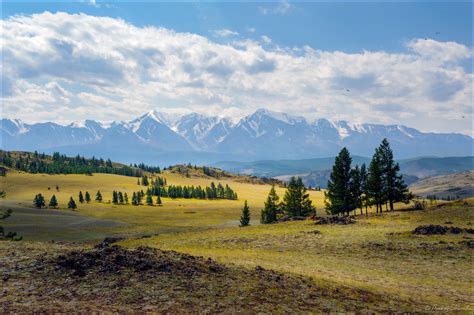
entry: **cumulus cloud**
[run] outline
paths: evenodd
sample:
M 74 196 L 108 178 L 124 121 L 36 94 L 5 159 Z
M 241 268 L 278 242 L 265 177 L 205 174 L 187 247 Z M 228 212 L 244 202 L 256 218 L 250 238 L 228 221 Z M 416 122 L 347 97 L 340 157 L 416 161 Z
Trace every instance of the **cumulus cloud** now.
M 223 44 L 192 33 L 181 33 L 165 28 L 134 26 L 120 19 L 74 14 L 46 12 L 29 16 L 14 16 L 0 22 L 3 30 L 2 59 L 2 99 L 4 116 L 32 121 L 45 120 L 73 120 L 90 118 L 101 120 L 127 120 L 154 108 L 174 112 L 196 111 L 204 114 L 231 115 L 235 119 L 262 107 L 304 116 L 310 119 L 325 118 L 355 122 L 392 123 L 403 124 L 430 131 L 455 131 L 471 134 L 472 106 L 472 74 L 463 68 L 463 63 L 473 57 L 470 48 L 458 43 L 419 39 L 414 39 L 406 43 L 403 52 L 365 51 L 358 53 L 348 53 L 337 51 L 324 51 L 308 47 L 285 48 L 274 45 L 270 48 L 255 40 L 243 39 Z

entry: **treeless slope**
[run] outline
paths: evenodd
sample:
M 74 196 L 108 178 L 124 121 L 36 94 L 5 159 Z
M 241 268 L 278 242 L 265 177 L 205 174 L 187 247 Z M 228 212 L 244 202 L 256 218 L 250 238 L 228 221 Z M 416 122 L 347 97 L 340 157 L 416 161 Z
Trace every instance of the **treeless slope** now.
M 474 196 L 474 172 L 472 169 L 471 171 L 446 175 L 427 178 L 415 183 L 410 186 L 410 190 L 414 193 L 421 196 L 434 195 L 438 197 L 453 196 L 458 196 L 462 198 L 470 197 Z
M 144 247 L 130 250 L 104 242 L 92 249 L 70 245 L 0 242 L 3 254 L 0 258 L 0 268 L 3 278 L 3 291 L 0 297 L 0 311 L 5 312 L 72 312 L 85 311 L 128 312 L 145 311 L 163 313 L 302 313 L 321 311 L 360 311 L 369 310 L 380 311 L 408 309 L 407 302 L 373 294 L 360 289 L 338 288 L 329 289 L 317 285 L 308 278 L 280 273 L 258 267 L 250 270 L 233 266 L 225 266 L 212 260 L 180 253 Z

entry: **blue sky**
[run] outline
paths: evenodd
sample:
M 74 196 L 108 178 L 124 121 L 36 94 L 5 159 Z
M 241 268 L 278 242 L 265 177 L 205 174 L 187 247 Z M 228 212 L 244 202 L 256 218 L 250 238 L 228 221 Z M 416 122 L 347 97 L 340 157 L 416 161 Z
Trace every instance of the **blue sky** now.
M 54 116 L 59 123 L 90 118 L 101 120 L 129 120 L 151 109 L 180 113 L 194 111 L 209 115 L 225 115 L 237 119 L 261 107 L 277 111 L 290 111 L 311 120 L 319 118 L 389 124 L 401 124 L 427 131 L 472 133 L 472 2 L 389 2 L 375 1 L 363 2 L 204 2 L 174 3 L 140 2 L 33 2 L 9 1 L 2 3 L 3 48 L 2 87 L 3 116 L 33 121 L 49 120 Z
M 82 12 L 90 15 L 119 17 L 137 26 L 161 26 L 181 32 L 189 32 L 212 37 L 211 30 L 224 28 L 237 31 L 244 37 L 258 37 L 264 35 L 269 36 L 277 44 L 287 46 L 298 46 L 309 45 L 315 48 L 325 50 L 340 50 L 346 52 L 358 52 L 364 50 L 384 50 L 394 52 L 402 50 L 402 43 L 413 38 L 432 38 L 442 41 L 454 41 L 472 47 L 472 2 L 439 1 L 391 2 L 363 2 L 357 1 L 328 3 L 289 2 L 290 7 L 283 12 L 278 12 L 279 2 L 240 3 L 230 2 L 206 2 L 202 3 L 192 2 L 173 3 L 165 2 L 105 2 L 97 1 L 98 7 L 85 2 L 45 3 L 41 1 L 31 2 L 16 2 L 8 1 L 3 3 L 2 14 L 4 18 L 11 15 L 39 13 L 44 11 L 78 13 Z M 248 29 L 256 29 L 253 33 Z

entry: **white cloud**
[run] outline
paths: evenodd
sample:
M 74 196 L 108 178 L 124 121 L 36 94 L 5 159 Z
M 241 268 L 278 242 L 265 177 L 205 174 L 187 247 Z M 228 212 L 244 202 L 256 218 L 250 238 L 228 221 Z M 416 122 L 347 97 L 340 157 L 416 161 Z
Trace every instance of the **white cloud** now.
M 217 37 L 225 37 L 236 36 L 240 34 L 238 32 L 227 29 L 222 29 L 218 30 L 215 30 L 211 32 Z
M 459 43 L 417 39 L 407 42 L 404 52 L 365 51 L 361 53 L 349 53 L 317 50 L 307 46 L 292 49 L 274 46 L 270 49 L 255 40 L 246 39 L 224 44 L 217 43 L 198 35 L 153 27 L 136 27 L 120 19 L 46 12 L 30 16 L 16 16 L 0 22 L 3 32 L 2 95 L 3 115 L 32 121 L 93 119 L 104 120 L 128 120 L 146 111 L 159 108 L 175 112 L 195 111 L 215 115 L 229 114 L 236 118 L 250 113 L 260 107 L 302 115 L 310 119 L 323 117 L 336 120 L 343 119 L 353 122 L 399 123 L 430 131 L 454 131 L 472 134 L 472 73 L 467 72 L 461 65 L 472 56 L 472 50 Z
M 280 0 L 276 6 L 268 7 L 270 6 L 262 6 L 258 7 L 259 10 L 262 15 L 267 15 L 271 14 L 282 15 L 286 14 L 291 8 L 291 7 L 290 3 L 286 0 Z
M 264 35 L 262 36 L 261 37 L 262 41 L 266 44 L 270 44 L 272 42 L 271 38 L 267 37 L 269 36 Z

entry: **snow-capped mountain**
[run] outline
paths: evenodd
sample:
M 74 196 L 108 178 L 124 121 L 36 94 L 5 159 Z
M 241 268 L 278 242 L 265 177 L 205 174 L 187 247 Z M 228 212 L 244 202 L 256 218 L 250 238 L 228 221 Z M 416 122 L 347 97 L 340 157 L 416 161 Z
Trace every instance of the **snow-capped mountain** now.
M 220 118 L 216 116 L 210 117 L 195 113 L 191 113 L 184 116 L 175 123 L 175 130 L 190 143 L 195 150 L 203 151 L 208 150 L 213 150 L 217 144 L 218 144 L 227 137 L 232 127 L 232 122 L 227 118 Z
M 27 124 L 17 119 L 2 119 L 0 123 L 0 144 L 2 149 L 11 150 L 35 150 L 48 152 L 59 151 L 68 154 L 77 154 L 110 157 L 122 162 L 136 162 L 140 161 L 157 164 L 164 163 L 161 157 L 166 156 L 166 161 L 209 163 L 224 159 L 245 160 L 270 159 L 297 159 L 335 155 L 344 145 L 355 155 L 370 156 L 383 138 L 388 138 L 394 148 L 397 158 L 407 158 L 419 156 L 467 156 L 473 154 L 473 138 L 465 135 L 453 134 L 424 133 L 412 128 L 399 125 L 354 124 L 344 121 L 334 122 L 323 118 L 311 123 L 302 117 L 260 109 L 254 113 L 241 119 L 237 124 L 233 124 L 229 118 L 210 117 L 195 113 L 179 116 L 153 111 L 149 112 L 131 121 L 106 124 L 92 120 L 77 122 L 64 126 L 51 122 Z

